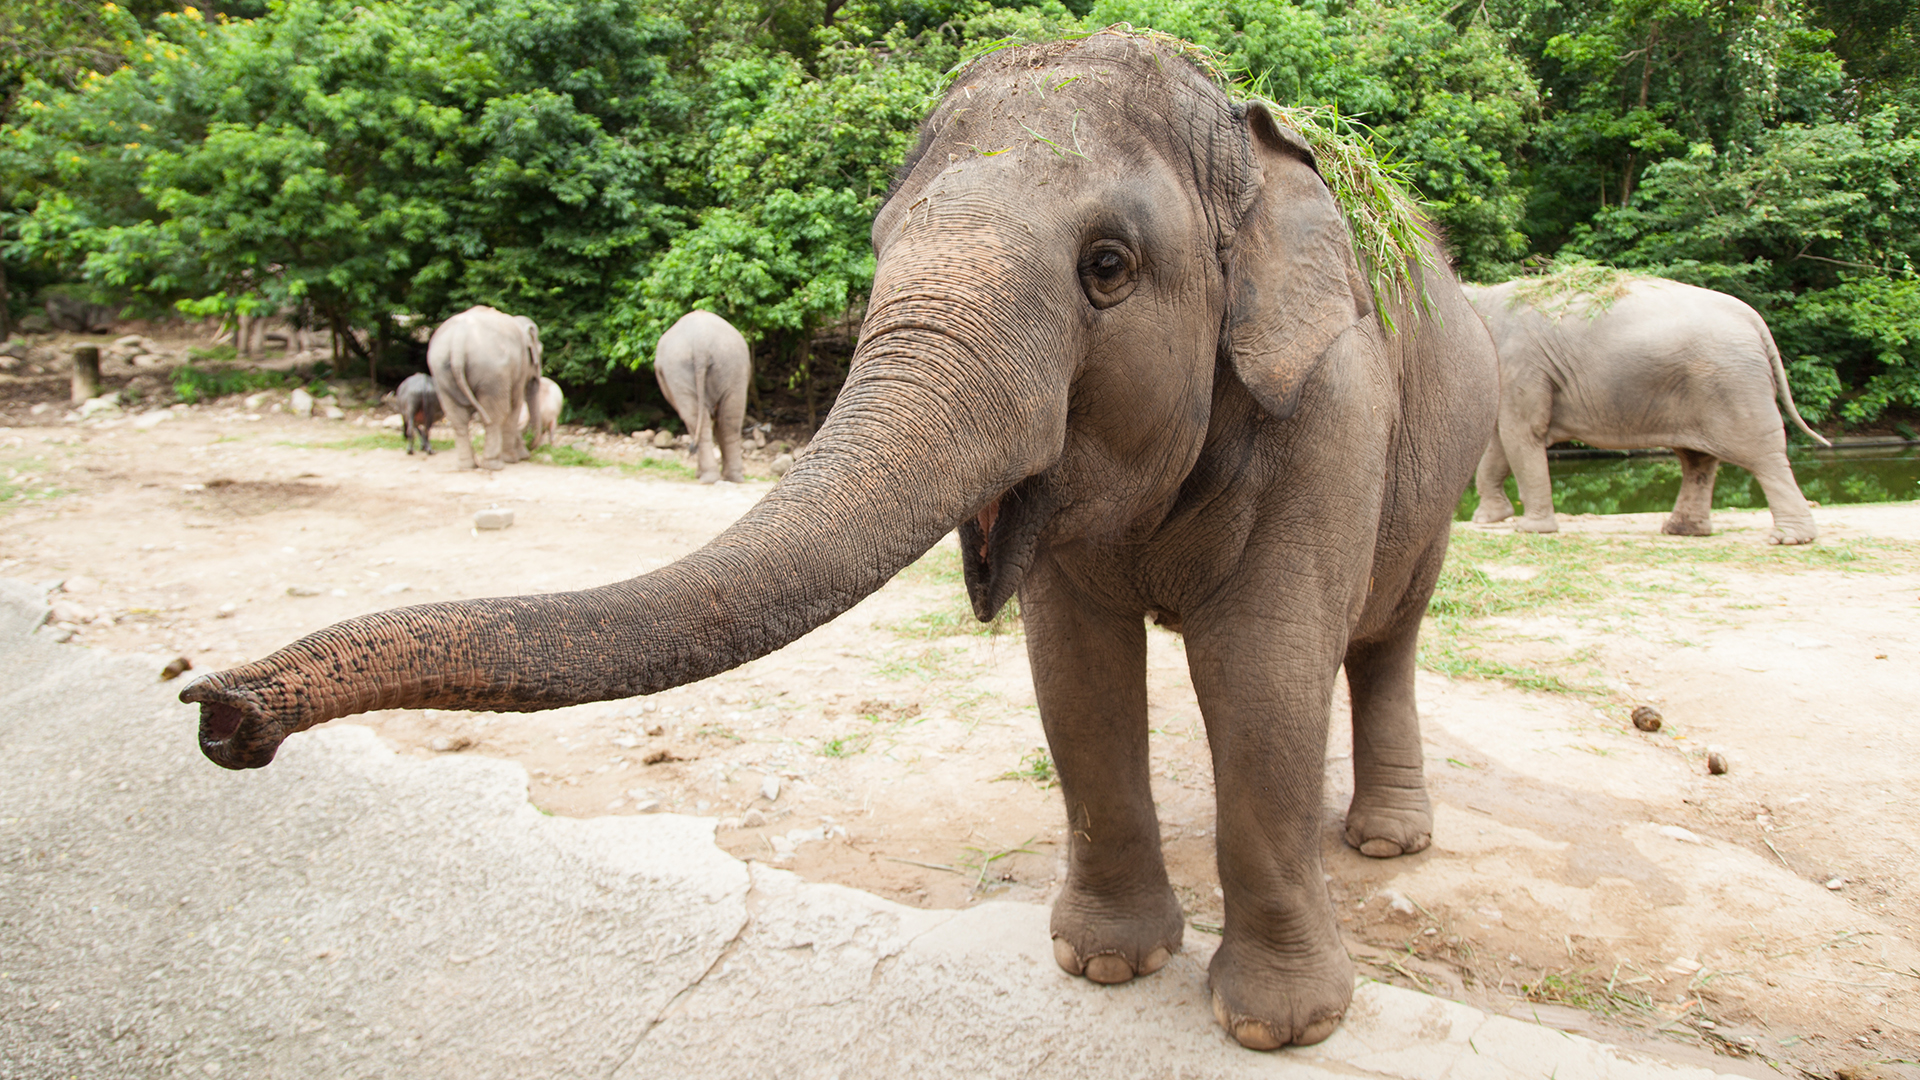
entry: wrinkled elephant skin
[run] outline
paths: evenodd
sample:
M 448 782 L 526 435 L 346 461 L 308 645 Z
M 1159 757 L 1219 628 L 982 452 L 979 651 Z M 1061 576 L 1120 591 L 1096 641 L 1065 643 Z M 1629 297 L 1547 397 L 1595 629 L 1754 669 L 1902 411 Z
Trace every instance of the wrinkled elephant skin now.
M 428 365 L 443 412 L 456 430 L 456 449 L 461 467 L 495 469 L 530 456 L 518 424 L 528 397 L 536 393 L 541 375 L 542 349 L 535 324 L 524 316 L 512 316 L 487 306 L 475 306 L 448 319 L 435 330 L 428 343 Z M 471 444 L 468 427 L 475 416 L 486 427 L 485 447 L 477 463 Z
M 1235 106 L 1169 43 L 1110 31 L 1073 42 L 1000 50 L 959 76 L 873 225 L 877 277 L 849 377 L 811 450 L 751 512 L 697 553 L 642 577 L 578 593 L 432 604 L 353 619 L 185 690 L 203 709 L 204 748 L 223 765 L 259 765 L 258 745 L 329 718 L 375 708 L 536 709 L 656 691 L 723 671 L 776 649 L 860 601 L 959 525 L 967 588 L 981 618 L 1019 594 L 1042 720 L 1059 774 L 1071 831 L 1066 878 L 1051 917 L 1060 966 L 1102 984 L 1149 974 L 1182 946 L 1183 919 L 1163 862 L 1148 763 L 1145 618 L 1181 627 L 1214 758 L 1224 937 L 1210 967 L 1215 1013 L 1240 1043 L 1260 1048 L 1325 1039 L 1348 1007 L 1354 980 L 1321 870 L 1322 774 L 1332 692 L 1343 663 L 1353 692 L 1355 785 L 1346 840 L 1373 856 L 1420 851 L 1432 834 L 1414 695 L 1415 639 L 1447 546 L 1452 509 L 1491 433 L 1498 381 L 1491 341 L 1445 270 L 1423 272 L 1428 311 L 1398 309 L 1386 330 L 1337 208 L 1304 143 L 1259 107 Z
M 719 315 L 697 309 L 681 317 L 661 338 L 656 349 L 655 372 L 659 385 L 694 440 L 693 448 L 700 483 L 740 482 L 745 478 L 742 456 L 742 428 L 751 369 L 750 349 L 739 331 Z
M 1571 438 L 1605 449 L 1673 448 L 1682 463 L 1682 487 L 1663 533 L 1708 536 L 1715 476 L 1722 459 L 1749 470 L 1760 483 L 1773 516 L 1771 544 L 1805 544 L 1815 539 L 1818 529 L 1789 465 L 1784 427 L 1775 399 L 1802 430 L 1824 445 L 1828 441 L 1807 427 L 1794 404 L 1780 355 L 1765 321 L 1750 306 L 1726 294 L 1660 279 L 1639 278 L 1611 300 L 1580 296 L 1534 304 L 1524 299 L 1525 280 L 1464 290 L 1491 332 L 1499 357 L 1501 384 L 1498 426 L 1476 471 L 1481 500 L 1473 520 L 1484 523 L 1503 521 L 1515 512 L 1503 484 L 1513 474 L 1525 512 L 1514 527 L 1523 532 L 1556 532 L 1546 447 Z

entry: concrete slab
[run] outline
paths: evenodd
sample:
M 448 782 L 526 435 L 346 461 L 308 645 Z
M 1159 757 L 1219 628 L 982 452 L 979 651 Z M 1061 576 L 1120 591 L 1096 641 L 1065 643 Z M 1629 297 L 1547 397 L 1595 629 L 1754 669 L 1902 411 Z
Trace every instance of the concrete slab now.
M 1204 979 L 1212 939 L 1190 934 L 1189 950 L 1154 977 L 1113 989 L 1066 977 L 1052 963 L 1042 907 L 993 902 L 962 911 L 923 911 L 733 858 L 714 846 L 712 820 L 663 815 L 580 820 L 548 817 L 529 805 L 520 767 L 483 758 L 408 759 L 387 752 L 365 728 L 337 724 L 291 739 L 268 770 L 228 774 L 202 759 L 193 740 L 195 716 L 145 662 L 55 643 L 35 631 L 45 607 L 38 589 L 0 581 L 0 929 L 0 1077 L 67 1077 L 1051 1077 L 1522 1078 L 1707 1078 L 1717 1076 L 1401 989 L 1363 982 L 1345 1026 L 1320 1046 L 1265 1055 L 1238 1049 L 1212 1021 Z

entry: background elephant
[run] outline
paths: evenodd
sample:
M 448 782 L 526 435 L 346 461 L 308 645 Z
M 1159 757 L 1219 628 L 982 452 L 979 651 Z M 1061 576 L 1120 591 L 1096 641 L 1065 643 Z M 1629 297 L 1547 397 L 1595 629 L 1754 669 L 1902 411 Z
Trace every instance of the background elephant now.
M 432 377 L 423 373 L 414 373 L 402 382 L 395 392 L 395 406 L 403 419 L 403 438 L 409 455 L 413 454 L 416 437 L 421 449 L 430 456 L 433 452 L 430 439 L 431 426 L 444 414 Z
M 516 428 L 530 432 L 529 451 L 553 443 L 558 420 L 564 408 L 564 395 L 558 384 L 550 378 L 540 377 L 527 401 L 516 415 Z
M 1525 298 L 1526 279 L 1465 291 L 1486 324 L 1498 350 L 1501 378 L 1498 427 L 1477 468 L 1478 522 L 1499 522 L 1514 514 L 1503 483 L 1513 473 L 1526 514 L 1514 526 L 1525 532 L 1556 532 L 1546 447 L 1569 438 L 1607 449 L 1670 447 L 1681 460 L 1683 485 L 1663 533 L 1709 536 L 1713 487 L 1721 459 L 1752 472 L 1765 493 L 1775 523 L 1767 538 L 1773 543 L 1803 544 L 1817 537 L 1816 523 L 1791 471 L 1777 398 L 1800 429 L 1824 445 L 1831 444 L 1808 427 L 1796 409 L 1777 347 L 1761 315 L 1733 296 L 1662 279 L 1636 278 L 1609 304 L 1584 295 L 1542 309 Z
M 517 422 L 529 393 L 536 392 L 541 372 L 542 350 L 535 324 L 524 316 L 511 316 L 490 307 L 476 306 L 446 320 L 434 332 L 428 344 L 428 364 L 442 408 L 454 427 L 461 467 L 472 468 L 476 463 L 469 435 L 470 418 L 477 415 L 486 429 L 485 446 L 479 465 L 492 470 L 529 456 Z
M 700 483 L 743 481 L 741 434 L 752 362 L 748 345 L 740 332 L 719 315 L 703 310 L 687 312 L 661 337 L 656 350 L 655 374 L 662 390 L 693 438 Z
M 1214 1013 L 1242 1044 L 1262 1048 L 1326 1038 L 1347 1008 L 1355 980 L 1321 870 L 1325 745 L 1337 673 L 1345 664 L 1353 702 L 1355 787 L 1344 836 L 1369 856 L 1420 851 L 1432 830 L 1414 696 L 1415 640 L 1449 540 L 1452 511 L 1491 432 L 1498 374 L 1491 344 L 1432 245 L 1393 264 L 1431 304 L 1413 312 L 1387 287 L 1397 333 L 1388 330 L 1312 150 L 1261 106 L 1236 106 L 1168 39 L 1109 31 L 1071 42 L 999 50 L 971 64 L 935 112 L 873 227 L 877 277 L 848 380 L 807 455 L 746 515 L 701 550 L 646 576 L 574 593 L 437 603 L 362 616 L 307 637 L 263 660 L 205 677 L 182 693 L 201 706 L 201 749 L 227 768 L 262 767 L 288 734 L 358 710 L 413 707 L 532 710 L 657 691 L 727 670 L 780 647 L 858 603 L 957 526 L 972 609 L 984 621 L 1018 592 L 1039 704 L 1071 827 L 1066 874 L 1051 916 L 1055 958 L 1065 970 L 1107 984 L 1155 972 L 1182 943 L 1183 913 L 1165 874 L 1148 761 L 1145 619 L 1181 629 L 1214 758 L 1224 937 L 1210 964 Z

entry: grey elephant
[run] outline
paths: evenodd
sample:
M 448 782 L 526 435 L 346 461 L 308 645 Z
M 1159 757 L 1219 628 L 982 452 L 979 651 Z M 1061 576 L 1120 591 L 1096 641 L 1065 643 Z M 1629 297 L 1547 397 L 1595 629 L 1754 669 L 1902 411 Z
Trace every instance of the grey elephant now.
M 744 479 L 741 436 L 751 364 L 750 350 L 742 334 L 721 316 L 701 309 L 684 314 L 658 341 L 654 371 L 660 386 L 692 437 L 699 481 L 710 484 L 722 479 L 738 483 Z
M 468 431 L 471 419 L 477 416 L 486 429 L 484 450 L 478 465 L 490 470 L 529 457 L 516 422 L 530 393 L 536 392 L 541 373 L 542 349 L 535 323 L 523 316 L 512 316 L 487 306 L 475 306 L 450 318 L 437 327 L 428 343 L 428 364 L 443 411 L 455 429 L 460 466 L 472 469 L 477 464 Z
M 1503 484 L 1511 471 L 1526 513 L 1514 525 L 1523 532 L 1556 532 L 1546 447 L 1571 438 L 1605 449 L 1672 447 L 1682 465 L 1682 485 L 1673 511 L 1661 529 L 1668 534 L 1710 535 L 1713 486 L 1722 459 L 1749 470 L 1763 487 L 1774 522 L 1767 539 L 1774 544 L 1806 544 L 1817 537 L 1816 525 L 1787 460 L 1785 431 L 1775 398 L 1800 429 L 1822 444 L 1831 445 L 1803 421 L 1793 401 L 1779 351 L 1761 315 L 1733 296 L 1664 279 L 1636 278 L 1622 282 L 1617 298 L 1575 294 L 1556 302 L 1529 303 L 1526 279 L 1464 290 L 1493 337 L 1499 357 L 1501 381 L 1498 427 L 1477 468 L 1478 523 L 1499 522 L 1514 514 Z
M 403 438 L 409 455 L 413 454 L 416 438 L 421 449 L 429 456 L 434 452 L 430 440 L 431 427 L 443 414 L 440 400 L 431 376 L 423 373 L 414 373 L 404 380 L 395 391 L 395 406 L 403 419 Z
M 1214 757 L 1224 934 L 1210 970 L 1214 1015 L 1244 1045 L 1261 1048 L 1325 1039 L 1350 1003 L 1355 978 L 1322 874 L 1323 772 L 1332 696 L 1343 663 L 1352 689 L 1355 785 L 1344 837 L 1368 856 L 1390 856 L 1426 848 L 1433 828 L 1414 698 L 1416 637 L 1448 544 L 1452 510 L 1492 429 L 1498 372 L 1490 340 L 1429 245 L 1402 265 L 1430 306 L 1413 312 L 1387 288 L 1391 331 L 1312 150 L 1261 105 L 1236 105 L 1170 41 L 1111 30 L 1071 42 L 1003 49 L 969 65 L 932 115 L 872 229 L 877 275 L 849 377 L 810 450 L 753 510 L 699 551 L 651 574 L 581 592 L 431 604 L 360 616 L 186 688 L 182 700 L 201 703 L 201 750 L 229 769 L 265 766 L 285 737 L 330 718 L 381 708 L 533 710 L 654 692 L 719 673 L 779 648 L 857 604 L 957 527 L 971 607 L 983 621 L 1018 593 L 1039 704 L 1069 819 L 1067 869 L 1051 919 L 1059 966 L 1102 984 L 1157 971 L 1182 944 L 1183 916 L 1163 862 L 1148 760 L 1146 619 L 1181 629 Z
M 528 448 L 532 450 L 553 443 L 559 417 L 564 409 L 564 395 L 558 384 L 550 378 L 540 377 L 535 389 L 517 415 L 517 427 L 530 433 Z

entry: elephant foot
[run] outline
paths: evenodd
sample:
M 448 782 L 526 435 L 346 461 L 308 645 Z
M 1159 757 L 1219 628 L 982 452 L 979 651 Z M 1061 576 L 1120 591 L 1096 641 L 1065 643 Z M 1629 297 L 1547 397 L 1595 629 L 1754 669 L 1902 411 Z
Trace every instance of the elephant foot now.
M 1533 533 L 1556 533 L 1560 530 L 1557 521 L 1552 515 L 1541 518 L 1524 516 L 1516 521 L 1514 527 L 1516 532 Z
M 1356 794 L 1347 813 L 1344 837 L 1348 845 L 1373 858 L 1389 858 L 1423 851 L 1431 844 L 1432 824 L 1431 806 L 1423 790 L 1412 796 L 1403 796 L 1397 800 L 1382 798 L 1364 798 Z
M 743 483 L 745 479 L 743 470 L 736 469 L 729 471 L 723 475 L 722 479 L 727 482 L 732 483 Z
M 1780 527 L 1776 527 L 1767 533 L 1767 539 L 1770 544 L 1791 546 L 1809 544 L 1817 537 L 1817 531 L 1809 527 L 1804 530 L 1789 530 L 1783 531 Z
M 497 459 L 488 459 L 480 462 L 480 468 L 489 471 L 498 471 L 504 469 L 505 465 L 503 462 Z
M 1184 924 L 1179 904 L 1169 885 L 1160 884 L 1157 896 L 1131 902 L 1097 899 L 1069 884 L 1054 905 L 1051 921 L 1054 956 L 1062 970 L 1100 984 L 1117 984 L 1158 971 L 1181 948 Z
M 1498 502 L 1482 499 L 1472 518 L 1473 523 L 1490 524 L 1506 520 L 1513 516 L 1514 509 L 1511 502 L 1503 499 Z
M 721 478 L 717 472 L 713 474 L 700 474 L 698 477 L 698 483 L 705 485 L 712 485 L 717 483 Z
M 1209 976 L 1215 1018 L 1239 1043 L 1249 1049 L 1270 1050 L 1286 1045 L 1307 1045 L 1323 1041 L 1336 1030 L 1353 998 L 1354 969 L 1333 926 L 1330 909 L 1316 920 L 1326 924 L 1316 935 L 1320 941 L 1254 941 L 1245 934 L 1230 933 L 1212 959 Z
M 1676 514 L 1670 516 L 1662 525 L 1661 532 L 1670 535 L 1695 536 L 1712 536 L 1710 518 L 1683 517 Z

